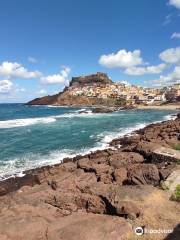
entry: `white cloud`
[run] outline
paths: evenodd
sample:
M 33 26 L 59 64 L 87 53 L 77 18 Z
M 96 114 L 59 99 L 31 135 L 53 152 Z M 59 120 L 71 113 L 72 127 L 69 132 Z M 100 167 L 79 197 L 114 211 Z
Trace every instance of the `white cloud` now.
M 106 55 L 102 55 L 99 60 L 99 63 L 104 66 L 108 68 L 126 68 L 133 67 L 139 65 L 143 63 L 143 61 L 140 55 L 141 55 L 141 51 L 139 50 L 134 50 L 133 52 L 129 51 L 128 53 L 125 49 L 121 49 L 123 50 L 119 50 L 117 53 L 113 53 Z
M 170 73 L 165 76 L 163 75 L 160 76 L 159 79 L 153 80 L 153 82 L 158 84 L 165 85 L 169 84 L 180 83 L 180 66 L 176 66 L 173 71 L 173 72 Z
M 178 38 L 176 39 L 180 39 L 180 33 L 179 32 L 175 32 L 171 35 L 171 39 Z
M 124 50 L 119 50 L 115 55 L 114 53 L 107 55 L 102 55 L 99 60 L 99 63 L 104 66 L 108 68 L 116 68 L 125 69 L 124 72 L 129 75 L 133 75 L 137 76 L 147 74 L 158 74 L 162 72 L 167 66 L 167 64 L 163 63 L 160 64 L 156 66 L 146 66 L 144 65 L 149 65 L 145 62 L 144 62 L 141 56 L 141 51 L 139 50 L 134 50 L 133 52 Z
M 44 84 L 65 84 L 69 81 L 68 76 L 69 78 L 69 74 L 71 70 L 69 67 L 62 67 L 62 69 L 59 74 L 55 74 L 41 77 L 41 82 Z
M 166 69 L 167 65 L 163 63 L 160 64 L 156 66 L 139 67 L 137 67 L 127 68 L 125 71 L 126 74 L 130 75 L 134 75 L 138 76 L 146 74 L 158 74 L 162 72 L 162 71 Z
M 171 48 L 166 50 L 159 54 L 160 59 L 167 63 L 174 64 L 179 64 L 180 62 L 180 47 L 176 47 L 178 48 Z
M 41 76 L 41 73 L 38 71 L 29 71 L 20 64 L 15 62 L 10 62 L 4 61 L 6 62 L 2 62 L 2 64 L 0 66 L 0 76 L 1 76 L 5 77 L 9 79 L 14 78 L 36 78 Z
M 43 89 L 42 89 L 38 91 L 37 94 L 42 95 L 48 94 L 47 93 L 47 91 Z
M 1 93 L 6 94 L 10 93 L 11 89 L 12 91 L 13 83 L 11 81 L 7 80 L 1 80 L 0 83 L 0 95 Z
M 31 63 L 36 64 L 38 62 L 36 58 L 32 57 L 28 57 L 28 61 Z
M 169 4 L 174 6 L 175 7 L 180 9 L 180 0 L 169 0 Z

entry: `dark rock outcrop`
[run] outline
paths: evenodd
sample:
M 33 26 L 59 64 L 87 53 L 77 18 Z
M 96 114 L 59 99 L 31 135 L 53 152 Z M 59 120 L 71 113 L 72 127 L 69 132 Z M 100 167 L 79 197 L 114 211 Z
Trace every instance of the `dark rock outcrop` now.
M 110 84 L 112 83 L 112 79 L 111 81 L 107 74 L 99 72 L 95 73 L 97 74 L 93 74 L 85 76 L 73 77 L 70 83 L 70 86 L 89 85 L 87 84 L 91 85 L 96 84 L 101 85 L 106 84 Z

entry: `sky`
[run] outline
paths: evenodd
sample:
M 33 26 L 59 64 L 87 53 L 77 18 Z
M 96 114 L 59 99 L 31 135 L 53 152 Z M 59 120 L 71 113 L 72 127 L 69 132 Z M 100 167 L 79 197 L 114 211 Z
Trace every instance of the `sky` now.
M 73 76 L 86 75 L 97 72 L 105 72 L 114 82 L 121 82 L 121 81 L 146 87 L 160 87 L 176 83 L 180 83 L 180 0 L 84 0 L 31 0 L 27 1 L 21 0 L 0 0 L 0 102 L 26 102 L 34 98 L 54 94 L 62 90 L 69 82 Z

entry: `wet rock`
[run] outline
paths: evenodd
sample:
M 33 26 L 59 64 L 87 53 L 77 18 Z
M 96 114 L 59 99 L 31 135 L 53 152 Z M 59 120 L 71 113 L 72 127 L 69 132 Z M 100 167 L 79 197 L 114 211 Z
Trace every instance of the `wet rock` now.
M 33 186 L 37 184 L 41 184 L 40 176 L 38 175 L 26 174 L 25 176 L 21 177 L 13 177 L 1 182 L 0 183 L 0 196 L 7 194 L 7 193 L 15 191 L 19 189 L 23 186 Z
M 109 151 L 105 150 L 99 151 L 101 150 L 99 150 L 94 152 L 90 154 L 89 155 L 89 159 L 93 159 L 106 158 L 109 156 Z
M 102 107 L 100 108 L 92 108 L 92 113 L 111 113 L 117 110 L 114 108 L 106 108 Z

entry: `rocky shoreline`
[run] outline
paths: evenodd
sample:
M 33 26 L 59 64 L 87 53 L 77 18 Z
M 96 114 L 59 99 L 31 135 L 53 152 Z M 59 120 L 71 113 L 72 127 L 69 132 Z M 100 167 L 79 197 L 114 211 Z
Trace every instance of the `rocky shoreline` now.
M 25 176 L 21 177 L 10 178 L 4 181 L 0 182 L 0 239 L 15 240 L 28 239 L 53 239 L 72 240 L 79 239 L 96 240 L 136 239 L 137 237 L 134 230 L 138 225 L 145 229 L 167 229 L 174 230 L 172 234 L 162 233 L 155 235 L 144 234 L 141 239 L 177 239 L 180 233 L 178 225 L 180 217 L 180 204 L 175 201 L 171 201 L 170 198 L 174 190 L 174 185 L 179 184 L 180 166 L 180 154 L 179 150 L 180 144 L 180 114 L 178 114 L 176 119 L 167 121 L 161 123 L 151 124 L 144 128 L 134 132 L 132 136 L 125 136 L 119 139 L 115 139 L 110 144 L 112 148 L 91 153 L 84 156 L 79 156 L 64 159 L 63 163 L 31 170 L 25 171 Z M 162 190 L 162 185 L 166 187 L 169 177 L 171 180 L 166 190 Z

